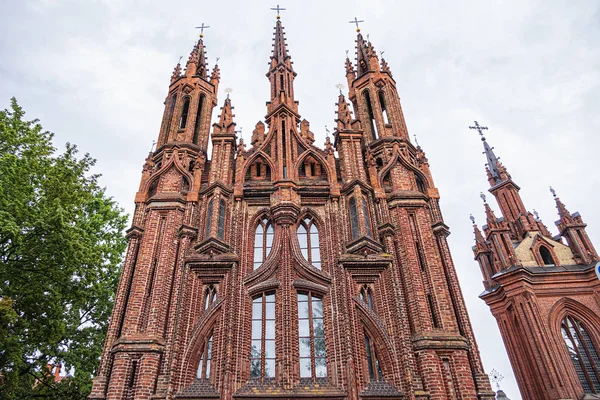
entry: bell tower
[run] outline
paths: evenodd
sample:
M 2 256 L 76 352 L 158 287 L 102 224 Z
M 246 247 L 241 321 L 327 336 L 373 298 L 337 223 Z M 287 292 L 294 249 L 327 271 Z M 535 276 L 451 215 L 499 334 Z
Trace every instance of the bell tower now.
M 482 228 L 483 234 L 472 217 L 475 237 L 474 254 L 482 272 L 484 291 L 480 296 L 488 305 L 497 321 L 524 400 L 565 399 L 591 399 L 600 397 L 600 304 L 597 299 L 600 294 L 600 281 L 596 278 L 595 267 L 600 258 L 585 231 L 586 226 L 579 213 L 571 214 L 552 189 L 560 219 L 556 222 L 559 232 L 553 236 L 537 214 L 527 210 L 519 194 L 520 189 L 482 134 L 488 127 L 481 127 L 476 120 L 475 125 L 469 128 L 479 130 L 486 158 L 486 173 L 490 187 L 489 191 L 494 197 L 503 216 L 497 218 L 483 194 L 486 223 Z

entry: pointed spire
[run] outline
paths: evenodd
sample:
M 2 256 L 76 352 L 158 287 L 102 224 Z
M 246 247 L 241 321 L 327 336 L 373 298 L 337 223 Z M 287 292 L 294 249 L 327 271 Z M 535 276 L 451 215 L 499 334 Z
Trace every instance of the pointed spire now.
M 174 82 L 181 76 L 181 70 L 182 72 L 181 65 L 181 58 L 183 57 L 180 57 L 179 61 L 175 67 L 173 72 L 172 75 L 170 83 L 172 84 Z
M 493 211 L 489 205 L 486 200 L 486 196 L 482 193 L 480 193 L 480 196 L 484 203 L 484 206 L 486 214 L 486 218 L 488 225 L 490 225 L 494 226 L 497 224 L 498 220 Z
M 574 222 L 573 218 L 571 214 L 566 208 L 564 204 L 557 195 L 555 190 L 551 187 L 550 186 L 550 191 L 552 194 L 555 200 L 558 213 L 561 219 L 562 220 L 568 223 L 570 223 Z
M 287 47 L 284 30 L 282 25 L 281 20 L 278 16 L 274 30 L 273 49 L 271 58 L 271 62 L 272 66 L 279 64 L 285 64 L 290 57 L 287 51 Z
M 221 110 L 220 118 L 218 123 L 213 124 L 213 133 L 222 133 L 235 134 L 235 127 L 236 123 L 233 120 L 234 115 L 232 111 L 233 109 L 230 98 L 227 97 Z
M 356 44 L 357 66 L 357 70 L 358 76 L 362 75 L 370 70 L 369 54 L 368 49 L 368 44 L 364 41 L 363 37 L 359 30 L 357 37 Z
M 203 41 L 202 37 L 200 37 L 191 52 L 186 65 L 186 75 L 189 76 L 199 75 L 201 78 L 206 79 L 207 77 L 207 71 L 206 50 Z

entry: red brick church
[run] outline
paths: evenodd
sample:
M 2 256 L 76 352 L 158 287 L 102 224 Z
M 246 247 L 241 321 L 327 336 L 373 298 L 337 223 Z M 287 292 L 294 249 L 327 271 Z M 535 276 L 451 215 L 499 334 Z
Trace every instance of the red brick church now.
M 257 123 L 248 146 L 237 137 L 231 98 L 224 99 L 218 121 L 210 125 L 221 76 L 217 64 L 209 71 L 202 36 L 193 49 L 183 71 L 178 63 L 171 78 L 156 150 L 150 153 L 144 164 L 131 228 L 127 234 L 129 244 L 102 358 L 90 399 L 407 399 L 430 400 L 495 398 L 484 372 L 447 243 L 448 230 L 439 208 L 439 198 L 424 151 L 411 143 L 391 69 L 358 30 L 355 63 L 346 58 L 345 72 L 350 90 L 337 98 L 337 127 L 322 147 L 315 144 L 309 121 L 301 118 L 294 92 L 295 73 L 279 16 L 274 29 L 274 43 L 267 77 L 271 88 L 265 118 Z M 211 158 L 206 157 L 209 142 L 212 146 Z
M 570 213 L 552 188 L 559 218 L 555 223 L 559 232 L 556 236 L 552 235 L 536 213 L 529 212 L 521 199 L 518 186 L 482 135 L 482 139 L 487 161 L 486 171 L 491 193 L 498 203 L 502 216 L 497 218 L 483 194 L 486 219 L 483 232 L 474 224 L 476 246 L 472 248 L 483 273 L 485 290 L 480 296 L 489 306 L 498 323 L 518 384 L 524 400 L 600 399 L 600 271 L 596 277 L 595 269 L 600 267 L 600 258 L 585 230 L 586 226 L 579 213 Z M 474 128 L 481 133 L 486 129 L 475 122 Z

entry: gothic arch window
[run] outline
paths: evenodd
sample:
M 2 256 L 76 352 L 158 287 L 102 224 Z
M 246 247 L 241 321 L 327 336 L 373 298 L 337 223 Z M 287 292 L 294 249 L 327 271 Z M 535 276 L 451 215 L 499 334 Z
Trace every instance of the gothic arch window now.
M 274 229 L 272 224 L 266 219 L 261 220 L 257 226 L 255 231 L 254 248 L 254 270 L 258 269 L 262 264 L 269 254 L 271 250 L 274 236 Z
M 211 370 L 212 352 L 213 336 L 212 331 L 206 338 L 202 349 L 201 356 L 196 375 L 198 379 L 206 380 L 210 379 Z
M 319 242 L 319 233 L 316 225 L 313 220 L 309 218 L 305 218 L 300 224 L 297 229 L 298 239 L 301 251 L 305 259 L 314 266 L 319 269 L 321 269 L 321 258 Z
M 366 197 L 363 196 L 362 200 L 363 206 L 363 211 L 365 223 L 366 232 L 367 236 L 372 237 L 372 232 L 370 220 L 370 216 Z
M 213 199 L 211 199 L 208 204 L 207 209 L 206 217 L 205 232 L 205 238 L 207 238 L 210 236 L 211 230 L 213 211 Z
M 363 300 L 372 311 L 374 308 L 373 298 L 371 289 L 368 285 L 364 284 L 360 291 L 360 296 L 361 300 Z
M 300 378 L 309 378 L 314 381 L 317 378 L 323 378 L 327 376 L 326 355 L 325 337 L 323 321 L 323 304 L 322 299 L 309 291 L 304 293 L 298 293 L 298 327 L 299 347 L 300 369 Z
M 384 379 L 377 353 L 375 343 L 365 330 L 364 335 L 365 343 L 366 361 L 370 379 L 372 381 L 379 381 Z
M 367 108 L 368 116 L 369 121 L 371 130 L 372 140 L 376 140 L 378 135 L 375 118 L 374 115 L 370 95 L 368 90 L 364 90 L 363 93 L 363 97 L 364 97 Z
M 198 144 L 198 140 L 200 132 L 201 124 L 201 117 L 204 104 L 205 100 L 205 95 L 201 93 L 199 100 L 199 102 L 197 110 L 195 123 L 194 130 L 193 142 L 194 144 Z
M 541 256 L 544 263 L 544 265 L 555 265 L 555 262 L 550 251 L 546 246 L 542 245 L 539 248 L 540 256 Z
M 353 239 L 358 237 L 360 234 L 359 226 L 358 221 L 358 217 L 356 203 L 356 198 L 352 197 L 349 202 L 350 213 L 350 217 L 352 236 Z
M 382 90 L 378 91 L 378 96 L 382 112 L 383 118 L 385 124 L 390 124 L 389 118 L 388 116 L 387 109 L 385 101 L 385 96 Z
M 224 199 L 221 199 L 219 203 L 219 211 L 218 218 L 217 235 L 219 239 L 223 240 L 224 238 L 225 213 L 226 209 L 226 204 Z
M 175 107 L 177 100 L 177 95 L 176 93 L 171 96 L 168 113 L 167 116 L 167 121 L 165 141 L 167 141 L 171 126 L 171 124 Z
M 275 377 L 275 293 L 264 293 L 253 299 L 252 306 L 252 330 L 251 343 L 250 366 L 250 378 L 263 381 Z
M 599 354 L 588 332 L 579 320 L 570 316 L 568 316 L 563 319 L 561 326 L 561 333 L 576 371 L 578 377 L 585 393 L 600 393 L 600 359 Z
M 185 129 L 187 122 L 189 110 L 190 98 L 186 97 L 184 100 L 179 126 L 179 129 Z
M 211 284 L 206 288 L 205 293 L 205 300 L 204 309 L 208 309 L 215 301 L 216 300 L 217 290 L 215 286 Z

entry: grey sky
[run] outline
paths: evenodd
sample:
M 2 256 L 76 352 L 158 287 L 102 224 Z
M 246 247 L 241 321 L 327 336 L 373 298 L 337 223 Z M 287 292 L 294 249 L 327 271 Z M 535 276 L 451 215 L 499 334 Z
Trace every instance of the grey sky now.
M 485 304 L 478 297 L 483 288 L 480 270 L 472 256 L 473 234 L 468 215 L 472 212 L 481 226 L 484 220 L 479 192 L 487 189 L 482 147 L 477 133 L 466 128 L 475 120 L 490 128 L 486 136 L 521 189 L 525 204 L 531 211 L 535 208 L 553 233 L 557 214 L 547 186 L 553 185 L 571 212 L 580 211 L 593 241 L 600 247 L 600 212 L 597 205 L 599 174 L 596 167 L 600 127 L 600 3 L 596 1 L 383 1 L 280 1 L 290 52 L 298 76 L 294 85 L 302 116 L 308 119 L 320 145 L 324 140 L 326 124 L 332 131 L 338 82 L 345 83 L 344 50 L 354 51 L 355 29 L 347 22 L 357 15 L 378 52 L 383 50 L 397 84 L 408 126 L 428 155 L 446 222 L 451 228 L 450 245 L 486 369 L 497 368 L 506 378 L 502 386 L 512 400 L 520 398 L 496 323 Z M 98 159 L 96 171 L 103 174 L 102 183 L 130 214 L 144 159 L 157 136 L 170 76 L 180 55 L 186 60 L 198 33 L 193 27 L 203 22 L 212 27 L 205 32 L 210 68 L 220 56 L 221 80 L 219 104 L 224 101 L 224 88 L 231 87 L 236 121 L 247 139 L 257 121 L 265 116 L 268 96 L 267 66 L 276 14 L 268 9 L 276 5 L 276 1 L 119 1 L 4 0 L 0 5 L 0 108 L 7 107 L 10 96 L 16 96 L 31 118 L 40 118 L 44 127 L 56 133 L 56 145 L 69 141 Z

